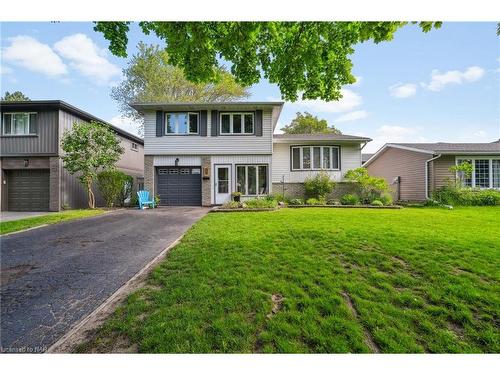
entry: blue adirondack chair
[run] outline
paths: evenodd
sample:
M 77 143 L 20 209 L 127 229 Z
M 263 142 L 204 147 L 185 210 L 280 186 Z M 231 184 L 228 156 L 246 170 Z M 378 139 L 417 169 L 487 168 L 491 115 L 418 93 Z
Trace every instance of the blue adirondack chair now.
M 154 209 L 155 205 L 154 199 L 150 199 L 149 192 L 144 190 L 142 190 L 137 192 L 138 197 L 139 209 L 143 209 L 144 206 L 147 206 L 152 205 Z

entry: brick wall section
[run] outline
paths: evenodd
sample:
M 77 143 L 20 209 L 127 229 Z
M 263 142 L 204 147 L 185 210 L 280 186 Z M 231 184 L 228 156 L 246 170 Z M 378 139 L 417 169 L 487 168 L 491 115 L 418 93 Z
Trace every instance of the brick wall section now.
M 211 175 L 210 178 L 206 179 L 202 177 L 202 206 L 210 206 L 212 205 L 211 200 L 211 177 L 212 179 Z M 210 172 L 211 170 L 211 157 L 209 156 L 202 156 L 201 159 L 202 169 L 202 173 L 203 175 L 203 171 L 206 167 Z
M 50 172 L 49 177 L 49 211 L 60 211 L 61 207 L 60 199 L 61 195 L 61 183 L 60 185 L 61 177 L 62 160 L 58 157 L 49 157 L 49 168 Z
M 154 156 L 150 155 L 145 155 L 144 158 L 144 189 L 150 192 L 150 194 L 154 196 L 155 194 L 155 175 L 154 160 Z
M 304 184 L 302 183 L 287 183 L 283 184 L 279 183 L 273 183 L 272 190 L 274 194 L 283 194 L 283 186 L 285 191 L 284 193 L 285 197 L 292 199 L 297 198 L 303 199 L 307 198 L 305 193 Z M 359 194 L 359 189 L 356 184 L 351 183 L 347 182 L 337 182 L 332 193 L 326 198 L 336 200 L 340 199 L 343 195 L 348 194 Z

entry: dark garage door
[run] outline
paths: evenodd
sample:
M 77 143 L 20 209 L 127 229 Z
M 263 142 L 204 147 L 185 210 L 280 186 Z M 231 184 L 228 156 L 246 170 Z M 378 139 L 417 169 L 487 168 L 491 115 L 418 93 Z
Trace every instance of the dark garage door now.
M 7 175 L 8 177 L 8 210 L 15 211 L 49 211 L 49 170 L 26 169 L 28 170 L 10 170 Z
M 157 192 L 160 197 L 160 201 L 162 205 L 181 206 L 201 206 L 201 167 L 159 167 L 157 170 Z

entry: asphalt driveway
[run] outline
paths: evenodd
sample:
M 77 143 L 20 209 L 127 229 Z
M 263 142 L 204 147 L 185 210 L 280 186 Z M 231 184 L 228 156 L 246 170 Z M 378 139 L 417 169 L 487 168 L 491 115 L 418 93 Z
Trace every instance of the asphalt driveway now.
M 153 210 L 124 210 L 101 216 L 57 224 L 0 238 L 1 285 L 1 317 L 0 344 L 2 352 L 37 352 L 44 351 L 67 331 L 71 326 L 90 313 L 208 211 L 204 208 L 194 207 L 173 207 Z

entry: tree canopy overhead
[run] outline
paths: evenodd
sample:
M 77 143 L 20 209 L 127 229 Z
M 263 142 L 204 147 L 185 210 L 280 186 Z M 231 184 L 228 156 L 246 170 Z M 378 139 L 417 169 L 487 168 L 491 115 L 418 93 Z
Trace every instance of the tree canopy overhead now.
M 236 82 L 233 76 L 222 68 L 214 68 L 217 79 L 217 83 L 194 83 L 186 79 L 183 69 L 170 65 L 167 52 L 157 46 L 139 43 L 137 53 L 132 57 L 123 71 L 124 79 L 118 86 L 112 88 L 111 97 L 119 103 L 121 113 L 126 117 L 141 120 L 140 115 L 128 105 L 132 102 L 205 102 L 230 101 L 248 97 L 248 90 Z
M 320 133 L 325 134 L 325 133 L 336 134 L 342 134 L 341 131 L 333 126 L 328 126 L 328 122 L 323 119 L 318 119 L 318 117 L 306 112 L 304 114 L 297 112 L 295 120 L 294 118 L 289 125 L 285 126 L 281 130 L 286 134 L 316 134 Z
M 217 72 L 221 59 L 231 63 L 231 71 L 239 85 L 248 86 L 258 83 L 262 77 L 278 85 L 283 99 L 293 101 L 299 98 L 308 99 L 337 100 L 341 98 L 341 86 L 356 82 L 352 72 L 352 63 L 349 57 L 354 51 L 354 46 L 359 43 L 369 41 L 376 43 L 391 40 L 398 29 L 404 26 L 408 22 L 139 22 L 140 27 L 145 34 L 153 33 L 165 42 L 165 49 L 169 57 L 169 63 L 177 67 L 182 68 L 187 79 L 195 83 L 217 82 L 219 78 Z M 102 33 L 110 43 L 109 48 L 112 53 L 118 56 L 126 57 L 130 22 L 96 22 L 95 30 Z M 420 22 L 419 25 L 424 32 L 440 27 L 440 22 Z

